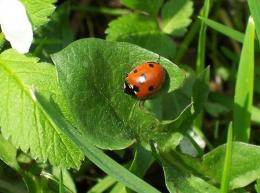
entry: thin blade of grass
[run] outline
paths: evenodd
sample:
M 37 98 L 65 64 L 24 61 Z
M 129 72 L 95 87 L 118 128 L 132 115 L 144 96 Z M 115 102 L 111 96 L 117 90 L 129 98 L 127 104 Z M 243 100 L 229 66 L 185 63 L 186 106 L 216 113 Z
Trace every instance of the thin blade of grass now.
M 196 71 L 197 75 L 201 73 L 204 70 L 205 66 L 205 60 L 206 42 L 206 34 L 207 26 L 202 20 L 199 35 L 198 49 L 197 56 L 196 67 Z M 201 112 L 194 121 L 193 123 L 194 129 L 198 133 L 199 130 L 201 130 L 202 122 L 204 114 L 202 110 Z M 209 14 L 211 2 L 210 0 L 205 0 L 204 3 L 201 13 L 202 17 L 207 18 Z
M 238 71 L 236 85 L 235 89 L 234 108 L 234 139 L 240 141 L 248 142 L 250 133 L 250 122 L 252 110 L 253 93 L 254 75 L 254 40 L 255 26 L 252 16 L 249 19 L 245 37 L 241 55 Z
M 254 20 L 257 34 L 259 42 L 259 46 L 260 44 L 260 10 L 259 12 L 260 5 L 260 1 L 258 0 L 249 0 L 247 1 L 249 6 L 250 12 Z
M 59 193 L 65 193 L 63 181 L 63 176 L 62 169 L 60 169 L 59 182 Z
M 228 130 L 227 140 L 226 151 L 224 165 L 223 174 L 222 172 L 221 187 L 221 193 L 228 193 L 229 187 L 230 175 L 232 160 L 232 150 L 233 134 L 233 130 L 232 121 L 229 125 Z
M 78 146 L 89 160 L 91 161 L 101 169 L 108 174 L 113 177 L 120 182 L 131 189 L 139 193 L 160 193 L 159 191 L 144 181 L 140 178 L 130 172 L 122 166 L 109 157 L 101 150 L 92 145 L 85 136 L 77 131 L 70 123 L 66 121 L 52 105 L 42 96 L 36 92 L 37 91 L 32 90 L 32 96 L 41 108 L 41 109 L 49 118 L 60 130 L 62 132 Z
M 198 50 L 196 66 L 196 70 L 197 74 L 200 74 L 203 70 L 205 66 L 205 59 L 206 41 L 206 35 L 207 25 L 202 21 L 199 35 Z M 209 14 L 210 6 L 210 0 L 206 0 L 203 7 L 202 16 L 203 18 L 207 18 Z
M 107 176 L 105 177 L 93 186 L 89 191 L 86 192 L 88 193 L 101 193 L 108 189 L 109 188 L 117 182 L 114 178 L 110 176 Z
M 220 33 L 221 33 L 230 38 L 239 42 L 243 43 L 244 39 L 244 34 L 231 28 L 224 25 L 213 20 L 207 18 L 201 17 L 199 17 L 201 20 L 205 22 L 208 26 L 217 31 Z

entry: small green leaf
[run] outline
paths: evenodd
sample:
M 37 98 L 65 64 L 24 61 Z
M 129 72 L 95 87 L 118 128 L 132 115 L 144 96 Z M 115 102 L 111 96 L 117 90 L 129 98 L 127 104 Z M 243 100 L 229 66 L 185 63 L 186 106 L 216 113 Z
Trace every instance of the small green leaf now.
M 36 29 L 45 24 L 49 21 L 49 18 L 48 18 L 53 12 L 55 8 L 54 3 L 57 1 L 55 0 L 21 0 L 22 2 L 25 6 L 30 19 L 32 23 L 34 28 Z
M 163 2 L 163 0 L 132 0 L 121 0 L 120 2 L 126 6 L 130 8 L 139 10 L 148 12 L 149 13 L 154 16 L 156 16 L 157 12 L 158 12 L 160 7 Z
M 165 177 L 166 185 L 170 193 L 180 193 L 178 192 L 187 193 L 195 192 L 198 193 L 203 193 L 207 192 L 214 193 L 219 193 L 218 189 L 212 185 L 208 183 L 201 178 L 192 174 L 191 170 L 189 168 L 185 168 L 185 165 L 177 158 L 176 160 L 174 156 L 169 155 L 169 153 L 164 152 L 163 154 L 161 151 L 160 155 L 160 159 L 162 163 Z
M 260 45 L 260 11 L 259 13 L 260 1 L 258 0 L 249 0 L 247 1 L 250 9 L 250 12 L 254 20 L 256 27 L 256 32 L 258 37 L 259 43 Z
M 26 153 L 29 149 L 32 157 L 41 161 L 45 161 L 49 160 L 51 164 L 66 167 L 79 167 L 80 163 L 83 158 L 83 156 L 79 149 L 65 136 L 60 132 L 59 128 L 55 127 L 47 115 L 42 111 L 39 108 L 31 96 L 29 88 L 33 87 L 37 88 L 40 92 L 46 96 L 51 96 L 65 109 L 65 103 L 60 93 L 55 72 L 53 65 L 46 63 L 38 63 L 38 58 L 28 57 L 19 54 L 13 50 L 7 50 L 0 55 L 0 109 L 0 123 L 2 135 L 6 138 L 11 138 L 11 142 L 17 147 L 19 147 Z
M 232 149 L 232 164 L 230 174 L 230 189 L 233 189 L 246 186 L 254 181 L 259 178 L 260 174 L 260 167 L 257 163 L 260 158 L 260 146 L 253 145 L 245 143 L 239 142 L 233 142 Z M 226 145 L 221 145 L 212 151 L 203 156 L 203 166 L 205 167 L 206 175 L 209 175 L 213 179 L 220 183 L 223 170 L 225 155 Z
M 156 24 L 156 20 L 148 16 L 139 14 L 131 14 L 129 15 L 123 16 L 109 23 L 109 27 L 106 31 L 107 36 L 106 39 L 109 40 L 114 40 L 123 39 L 127 37 L 128 36 L 140 35 L 144 34 L 148 34 L 154 31 L 159 33 L 159 28 L 157 22 Z
M 190 16 L 192 15 L 193 11 L 193 2 L 189 0 L 170 0 L 166 3 L 165 3 L 162 9 L 162 31 L 169 34 L 179 35 L 184 33 L 191 22 Z
M 176 48 L 175 44 L 171 38 L 161 32 L 155 19 L 148 16 L 143 15 L 139 14 L 132 14 L 120 17 L 117 19 L 109 23 L 109 27 L 106 31 L 107 35 L 106 39 L 109 40 L 122 41 L 136 44 L 144 48 L 157 53 L 167 58 L 172 58 L 175 54 Z
M 238 70 L 235 90 L 234 107 L 234 136 L 235 140 L 245 141 L 249 141 L 250 132 L 251 114 L 252 110 L 254 78 L 254 51 L 255 25 L 253 19 L 250 17 L 249 19 L 245 37 L 242 51 Z
M 53 55 L 52 58 L 57 68 L 60 84 L 63 91 L 79 125 L 79 128 L 83 129 L 90 141 L 102 148 L 117 149 L 123 148 L 128 146 L 133 142 L 134 138 L 141 138 L 141 140 L 149 140 L 154 134 L 154 130 L 160 123 L 152 114 L 142 110 L 138 105 L 138 100 L 124 93 L 122 89 L 126 73 L 133 69 L 136 65 L 148 61 L 157 61 L 158 55 L 131 44 L 118 42 L 112 42 L 91 38 L 77 41 L 73 43 L 59 53 Z M 169 85 L 169 91 L 172 91 L 180 87 L 184 79 L 184 72 L 168 60 L 161 57 L 160 61 L 167 71 L 170 80 Z
M 17 164 L 16 155 L 17 154 L 16 149 L 8 140 L 4 139 L 2 135 L 0 135 L 0 159 L 6 163 L 9 166 L 14 169 L 18 171 L 20 170 L 20 167 L 18 163 Z

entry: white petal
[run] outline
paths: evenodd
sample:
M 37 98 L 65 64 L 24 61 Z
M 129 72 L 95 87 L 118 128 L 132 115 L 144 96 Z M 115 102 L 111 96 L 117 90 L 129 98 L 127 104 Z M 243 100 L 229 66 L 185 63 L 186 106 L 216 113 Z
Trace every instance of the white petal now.
M 16 49 L 19 53 L 24 53 L 28 52 L 33 39 L 33 33 L 31 24 L 27 16 L 25 8 L 22 3 L 18 0 L 0 0 L 0 23 L 3 34 L 4 33 L 5 37 L 11 44 L 12 48 Z

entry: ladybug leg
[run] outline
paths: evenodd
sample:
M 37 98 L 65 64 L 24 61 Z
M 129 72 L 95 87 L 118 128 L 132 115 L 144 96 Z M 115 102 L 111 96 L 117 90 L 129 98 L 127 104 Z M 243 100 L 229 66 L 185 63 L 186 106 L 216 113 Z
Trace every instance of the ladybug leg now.
M 140 101 L 139 99 L 139 107 L 140 109 L 144 109 L 144 105 L 145 99 L 141 99 Z

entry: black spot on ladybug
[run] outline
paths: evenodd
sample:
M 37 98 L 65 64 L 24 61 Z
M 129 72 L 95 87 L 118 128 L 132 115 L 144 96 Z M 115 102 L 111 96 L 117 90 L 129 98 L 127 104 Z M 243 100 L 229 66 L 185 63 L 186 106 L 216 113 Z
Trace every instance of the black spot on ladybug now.
M 134 73 L 137 73 L 137 69 L 136 70 L 135 68 Z
M 153 68 L 154 66 L 154 64 L 153 63 L 149 63 L 149 67 Z
M 153 86 L 149 86 L 148 90 L 151 91 L 155 90 L 154 89 L 154 87 Z

